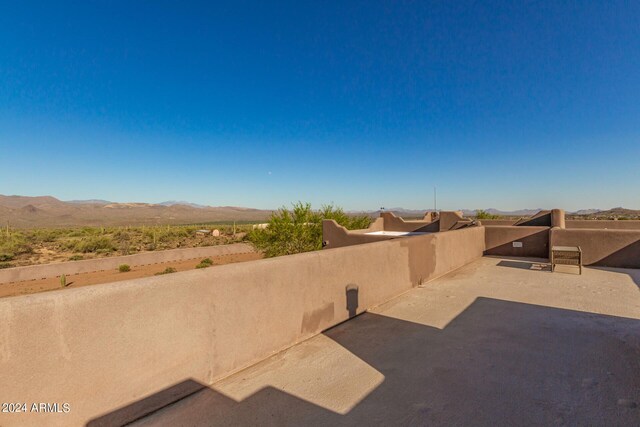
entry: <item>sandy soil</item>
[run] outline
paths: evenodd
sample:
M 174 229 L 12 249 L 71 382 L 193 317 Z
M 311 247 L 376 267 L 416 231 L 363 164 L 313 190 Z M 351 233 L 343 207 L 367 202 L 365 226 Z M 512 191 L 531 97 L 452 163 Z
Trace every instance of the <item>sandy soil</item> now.
M 83 286 L 94 285 L 152 276 L 171 266 L 178 271 L 184 271 L 194 269 L 201 260 L 201 258 L 131 267 L 131 271 L 122 273 L 116 269 L 89 273 L 83 273 L 67 276 L 67 288 L 75 288 Z M 0 284 L 0 298 L 61 289 L 60 281 L 58 277 L 43 279 Z M 210 257 L 215 265 L 208 268 L 215 268 L 216 265 L 220 265 L 254 260 L 263 258 L 261 253 L 244 253 L 240 254 L 233 254 Z

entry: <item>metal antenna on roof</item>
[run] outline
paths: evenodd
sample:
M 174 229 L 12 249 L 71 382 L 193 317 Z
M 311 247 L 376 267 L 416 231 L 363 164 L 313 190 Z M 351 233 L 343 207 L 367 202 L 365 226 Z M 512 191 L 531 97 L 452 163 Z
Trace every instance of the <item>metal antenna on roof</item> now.
M 434 186 L 434 211 L 437 212 L 437 197 L 436 186 Z

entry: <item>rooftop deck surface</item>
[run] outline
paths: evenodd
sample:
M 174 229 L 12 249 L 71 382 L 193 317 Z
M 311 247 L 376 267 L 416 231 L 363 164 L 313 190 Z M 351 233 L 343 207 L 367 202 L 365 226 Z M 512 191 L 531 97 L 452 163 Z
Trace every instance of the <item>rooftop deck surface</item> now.
M 507 259 L 485 257 L 444 277 L 414 289 L 362 315 L 201 390 L 136 422 L 137 426 L 216 425 L 603 425 L 639 425 L 640 417 L 640 270 L 585 268 L 582 275 L 552 272 L 537 260 Z

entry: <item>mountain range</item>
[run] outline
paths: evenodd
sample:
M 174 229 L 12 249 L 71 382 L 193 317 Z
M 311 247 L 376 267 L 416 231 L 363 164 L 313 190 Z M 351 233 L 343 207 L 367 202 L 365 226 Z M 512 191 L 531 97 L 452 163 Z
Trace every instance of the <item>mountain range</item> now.
M 265 221 L 273 211 L 241 207 L 225 206 L 212 207 L 183 201 L 168 201 L 160 203 L 118 203 L 99 199 L 63 201 L 51 196 L 40 196 L 34 197 L 14 195 L 10 196 L 0 195 L 0 224 L 20 228 L 40 227 L 142 225 L 163 224 L 186 224 L 229 221 Z M 640 218 L 640 211 L 620 208 L 606 210 L 596 209 L 585 209 L 566 213 L 574 217 L 623 218 Z M 541 208 L 504 211 L 492 208 L 482 209 L 490 214 L 511 217 L 526 217 L 537 213 Z M 406 209 L 397 207 L 384 209 L 408 218 L 421 218 L 427 210 Z M 350 213 L 366 214 L 375 217 L 380 211 L 351 211 Z M 477 209 L 462 209 L 464 216 L 474 216 Z
M 81 226 L 151 225 L 156 224 L 186 224 L 222 221 L 262 221 L 269 217 L 272 211 L 239 207 L 225 206 L 213 207 L 181 202 L 170 201 L 159 204 L 143 203 L 116 203 L 105 200 L 81 200 L 63 201 L 51 196 L 40 196 L 36 197 L 0 195 L 0 224 L 18 228 L 44 227 Z

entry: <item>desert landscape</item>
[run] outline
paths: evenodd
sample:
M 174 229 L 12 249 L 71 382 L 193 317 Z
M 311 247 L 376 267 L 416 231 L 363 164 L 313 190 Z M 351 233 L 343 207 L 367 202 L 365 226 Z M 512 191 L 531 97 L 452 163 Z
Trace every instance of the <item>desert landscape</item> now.
M 165 202 L 156 204 L 144 203 L 114 203 L 102 200 L 70 201 L 63 201 L 51 196 L 32 197 L 13 195 L 0 195 L 0 224 L 14 228 L 104 226 L 195 224 L 217 222 L 261 222 L 267 218 L 272 211 L 238 207 L 223 206 L 219 207 L 203 206 L 178 202 Z
M 198 205 L 187 202 L 167 202 L 155 204 L 141 203 L 113 203 L 105 200 L 63 201 L 51 196 L 28 197 L 0 195 L 0 269 L 31 265 L 83 260 L 171 249 L 203 247 L 243 242 L 256 223 L 264 223 L 275 211 L 235 207 L 214 207 Z M 629 220 L 640 219 L 640 211 L 620 207 L 606 210 L 590 209 L 567 213 L 567 219 L 584 220 Z M 524 217 L 536 212 L 536 210 L 500 211 L 495 209 L 477 210 L 461 209 L 465 216 L 480 219 L 509 219 Z M 424 211 L 395 208 L 390 210 L 408 219 L 421 218 Z M 357 213 L 351 212 L 347 215 L 353 219 L 359 214 L 360 218 L 377 216 L 378 211 L 365 211 Z M 202 229 L 218 232 L 205 234 L 197 233 Z
M 0 268 L 6 268 L 60 262 L 85 260 L 105 257 L 129 255 L 145 252 L 184 248 L 189 248 L 222 245 L 244 241 L 248 230 L 253 226 L 245 224 L 239 225 L 210 224 L 206 225 L 170 226 L 73 227 L 67 228 L 3 229 L 0 235 Z M 197 232 L 204 227 L 211 233 L 201 235 Z M 217 230 L 219 235 L 214 235 L 213 230 Z
M 83 260 L 161 250 L 222 245 L 243 241 L 254 223 L 264 222 L 271 212 L 262 210 L 230 207 L 208 207 L 184 204 L 113 203 L 97 200 L 64 202 L 50 196 L 33 197 L 0 195 L 0 268 L 7 268 L 50 263 Z M 202 229 L 218 232 L 212 233 L 196 233 Z
M 265 2 L 80 2 L 3 2 L 0 24 L 0 427 L 210 426 L 640 426 L 640 212 L 638 160 L 640 156 L 640 2 L 405 2 L 383 1 Z
M 76 262 L 171 250 L 220 246 L 244 242 L 253 224 L 262 222 L 270 215 L 270 211 L 230 207 L 210 207 L 172 202 L 161 204 L 131 203 L 115 203 L 99 200 L 65 202 L 50 196 L 34 197 L 0 195 L 0 270 L 29 266 L 65 263 L 72 273 Z M 124 264 L 119 267 L 75 274 L 66 277 L 62 275 L 1 283 L 0 297 L 12 296 L 120 281 L 258 259 L 264 255 L 258 251 L 246 252 L 131 266 Z

